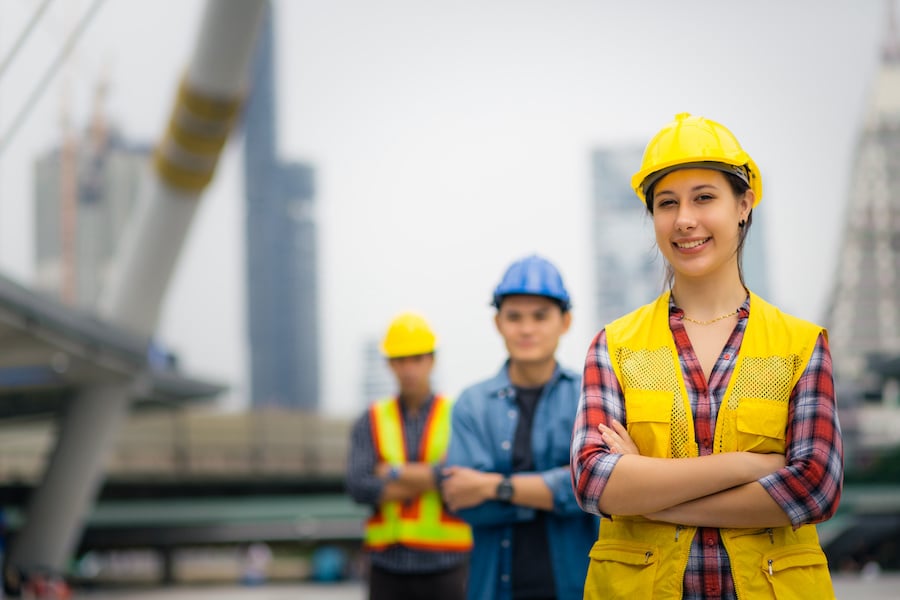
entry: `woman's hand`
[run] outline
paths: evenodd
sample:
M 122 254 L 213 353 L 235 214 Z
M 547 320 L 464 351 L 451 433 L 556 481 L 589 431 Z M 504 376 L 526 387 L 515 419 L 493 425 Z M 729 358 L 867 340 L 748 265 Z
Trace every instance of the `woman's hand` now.
M 626 428 L 617 420 L 613 419 L 610 427 L 599 423 L 598 428 L 604 441 L 611 453 L 618 454 L 633 454 L 640 455 L 639 450 L 628 433 Z

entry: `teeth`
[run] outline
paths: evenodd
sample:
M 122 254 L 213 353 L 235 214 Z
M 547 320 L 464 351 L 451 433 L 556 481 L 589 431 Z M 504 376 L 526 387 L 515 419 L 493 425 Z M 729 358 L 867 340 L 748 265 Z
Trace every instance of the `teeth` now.
M 692 242 L 682 243 L 675 243 L 679 248 L 688 249 L 696 247 L 706 242 L 709 238 Z

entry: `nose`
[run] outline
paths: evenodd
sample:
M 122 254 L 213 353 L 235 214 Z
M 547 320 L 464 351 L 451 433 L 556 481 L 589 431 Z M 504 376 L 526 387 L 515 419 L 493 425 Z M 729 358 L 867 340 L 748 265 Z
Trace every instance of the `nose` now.
M 675 224 L 676 229 L 680 231 L 688 231 L 692 229 L 696 226 L 696 218 L 693 210 L 689 203 L 679 203 Z
M 520 323 L 520 331 L 526 335 L 530 334 L 533 330 L 536 323 L 535 319 L 529 318 L 524 318 Z

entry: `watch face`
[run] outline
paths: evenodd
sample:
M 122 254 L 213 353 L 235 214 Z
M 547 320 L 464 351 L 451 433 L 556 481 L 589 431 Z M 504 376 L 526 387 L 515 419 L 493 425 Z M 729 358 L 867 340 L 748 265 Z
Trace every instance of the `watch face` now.
M 511 481 L 507 476 L 498 484 L 497 491 L 497 499 L 501 501 L 509 502 L 512 498 L 513 494 L 513 487 Z

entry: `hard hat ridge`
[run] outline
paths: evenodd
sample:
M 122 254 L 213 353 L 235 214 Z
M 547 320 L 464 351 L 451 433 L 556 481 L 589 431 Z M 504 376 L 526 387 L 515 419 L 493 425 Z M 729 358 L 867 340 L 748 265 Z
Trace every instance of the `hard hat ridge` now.
M 571 308 L 570 296 L 564 285 L 560 272 L 550 261 L 537 255 L 531 255 L 514 262 L 509 266 L 494 291 L 492 305 L 499 308 L 504 297 L 511 295 L 531 295 L 547 297 L 557 301 L 564 311 Z

